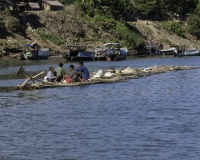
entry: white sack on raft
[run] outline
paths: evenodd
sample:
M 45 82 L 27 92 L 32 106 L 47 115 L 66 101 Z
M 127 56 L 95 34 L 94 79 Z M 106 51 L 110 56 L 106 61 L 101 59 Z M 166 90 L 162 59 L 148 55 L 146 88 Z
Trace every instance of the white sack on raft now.
M 47 77 L 46 75 L 44 78 L 44 82 L 48 82 Z
M 107 72 L 103 75 L 106 77 L 111 77 L 115 76 L 115 74 L 110 72 Z
M 92 77 L 95 78 L 101 78 L 103 76 L 103 72 L 104 71 L 100 70 Z
M 65 80 L 61 83 L 67 84 L 67 81 Z
M 133 73 L 133 69 L 129 67 L 125 68 L 125 69 L 121 71 L 121 73 L 128 74 L 129 74 Z

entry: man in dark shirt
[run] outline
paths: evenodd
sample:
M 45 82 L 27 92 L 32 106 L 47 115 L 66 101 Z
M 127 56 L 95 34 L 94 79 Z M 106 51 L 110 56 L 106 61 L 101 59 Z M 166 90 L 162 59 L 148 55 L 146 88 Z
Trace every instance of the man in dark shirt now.
M 76 71 L 81 72 L 81 82 L 85 82 L 88 81 L 89 77 L 90 78 L 88 69 L 84 66 L 82 61 L 78 62 L 78 63 L 80 67 L 75 69 Z

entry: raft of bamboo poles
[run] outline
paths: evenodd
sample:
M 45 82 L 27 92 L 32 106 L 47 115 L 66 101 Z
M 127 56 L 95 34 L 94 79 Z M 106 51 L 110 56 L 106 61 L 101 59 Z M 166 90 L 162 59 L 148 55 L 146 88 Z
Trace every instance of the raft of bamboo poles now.
M 139 68 L 133 69 L 129 67 L 123 70 L 120 70 L 110 69 L 102 72 L 104 73 L 108 72 L 113 73 L 111 77 L 107 77 L 103 76 L 96 78 L 92 77 L 96 74 L 94 73 L 90 73 L 90 75 L 92 78 L 87 82 L 81 82 L 67 83 L 55 82 L 57 83 L 48 82 L 44 82 L 38 79 L 36 79 L 37 76 L 42 74 L 45 72 L 44 71 L 39 73 L 33 77 L 23 74 L 24 69 L 22 66 L 19 70 L 16 75 L 18 74 L 22 74 L 27 78 L 21 85 L 17 85 L 15 88 L 15 89 L 20 90 L 28 90 L 39 89 L 57 87 L 69 87 L 76 86 L 87 85 L 103 83 L 112 83 L 128 81 L 128 80 L 141 77 L 157 74 L 175 71 L 182 70 L 186 70 L 199 68 L 200 67 L 188 66 L 152 66 L 154 67 L 143 68 Z M 32 83 L 29 82 L 32 81 Z M 35 82 L 38 81 L 40 82 Z

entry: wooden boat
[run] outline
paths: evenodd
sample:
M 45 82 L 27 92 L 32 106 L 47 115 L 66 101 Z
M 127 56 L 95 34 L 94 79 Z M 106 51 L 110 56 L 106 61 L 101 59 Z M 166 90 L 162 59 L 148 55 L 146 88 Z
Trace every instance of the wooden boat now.
M 127 56 L 128 53 L 127 48 L 120 48 L 120 43 L 107 43 L 102 46 L 98 47 L 94 50 L 93 47 L 89 46 L 81 45 L 62 45 L 65 46 L 69 51 L 69 52 L 63 54 L 63 58 L 67 60 L 68 61 L 78 61 L 83 60 L 81 61 L 100 60 L 109 60 L 107 61 L 114 60 L 125 60 Z
M 182 52 L 177 54 L 176 56 L 199 56 L 200 54 L 199 50 L 194 48 L 195 49 L 192 49 L 186 50 Z
M 155 56 L 160 55 L 160 50 L 154 46 L 152 45 L 147 45 L 149 46 L 145 46 L 144 51 L 145 49 L 145 55 Z
M 95 51 L 95 59 L 100 60 L 108 60 L 106 61 L 115 60 L 125 60 L 127 56 L 128 52 L 127 48 L 122 48 L 120 47 L 120 43 L 107 43 L 102 46 L 96 48 Z
M 86 61 L 95 60 L 94 57 L 95 53 L 91 51 L 86 50 L 91 47 L 89 47 L 84 45 L 62 45 L 64 46 L 69 50 L 68 53 L 64 53 L 63 56 L 63 58 L 67 60 L 68 61 Z
M 176 47 L 171 47 L 171 48 L 163 50 L 160 50 L 160 54 L 163 55 L 176 55 L 178 52 L 178 48 Z
M 29 60 L 44 59 L 48 59 L 50 53 L 49 52 L 49 48 L 41 48 L 35 43 L 29 43 L 31 44 L 27 44 L 23 45 L 25 46 L 25 51 L 21 53 L 19 59 L 22 60 Z M 33 49 L 30 49 L 31 48 Z
M 160 56 L 161 54 L 160 53 L 160 49 L 164 48 L 163 47 L 163 45 L 161 44 L 154 46 L 153 44 L 149 44 L 144 47 L 144 50 L 140 51 L 142 50 L 136 52 L 134 55 L 135 56 Z

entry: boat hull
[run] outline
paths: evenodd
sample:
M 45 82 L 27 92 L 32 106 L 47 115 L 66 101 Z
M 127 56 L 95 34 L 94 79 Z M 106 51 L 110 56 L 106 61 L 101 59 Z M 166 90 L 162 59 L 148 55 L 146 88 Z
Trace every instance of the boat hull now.
M 172 48 L 164 50 L 160 50 L 160 54 L 163 55 L 174 55 L 179 51 L 174 47 L 172 47 Z
M 41 60 L 39 59 L 44 60 L 49 58 L 47 57 L 35 57 L 29 58 L 25 58 L 22 56 L 21 58 L 21 55 L 19 59 L 22 60 Z
M 118 48 L 117 51 L 113 50 L 114 49 L 109 49 L 105 50 L 104 48 L 97 48 L 95 51 L 96 55 L 95 53 L 95 59 L 100 60 L 105 60 L 109 61 L 114 60 L 125 60 L 128 54 L 128 52 L 126 48 Z
M 62 55 L 64 56 L 62 57 L 68 61 L 102 61 L 106 60 L 108 61 L 113 60 L 111 61 L 116 60 L 125 60 L 127 56 L 128 53 L 123 50 L 122 51 L 121 49 L 120 54 L 115 54 L 108 56 L 95 56 L 95 53 L 93 52 L 79 52 L 77 56 L 70 56 L 70 53 Z
M 95 60 L 94 53 L 95 52 L 80 51 L 80 53 L 79 51 L 77 55 L 75 52 L 69 52 L 68 54 L 64 54 L 63 57 L 65 59 L 68 61 L 90 61 Z
M 91 57 L 79 57 L 77 56 L 67 57 L 64 56 L 62 57 L 68 61 L 94 61 L 95 59 Z
M 44 59 L 48 59 L 49 55 L 49 49 L 47 48 L 42 48 L 38 50 L 32 50 L 25 53 L 22 53 L 20 54 L 20 58 L 18 59 L 23 60 L 35 60 Z
M 68 61 L 103 61 L 108 60 L 106 61 L 113 60 L 111 61 L 118 60 L 126 60 L 126 56 L 122 56 L 112 57 L 104 57 L 106 56 L 102 57 L 80 57 L 76 56 L 72 57 L 74 56 L 70 57 L 66 57 L 65 55 L 62 57 Z
M 199 56 L 200 54 L 199 50 L 195 49 L 190 49 L 192 50 L 187 50 L 182 53 L 176 55 L 179 56 Z
M 95 60 L 99 61 L 98 60 L 100 61 L 103 60 L 101 61 L 105 60 L 109 61 L 112 60 L 110 61 L 121 60 L 126 60 L 126 57 L 124 56 L 108 57 L 110 56 L 105 57 L 107 56 L 105 56 L 103 57 L 95 57 Z

